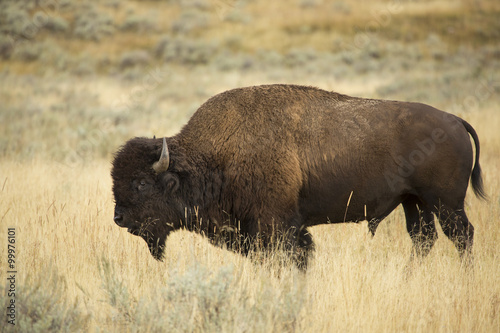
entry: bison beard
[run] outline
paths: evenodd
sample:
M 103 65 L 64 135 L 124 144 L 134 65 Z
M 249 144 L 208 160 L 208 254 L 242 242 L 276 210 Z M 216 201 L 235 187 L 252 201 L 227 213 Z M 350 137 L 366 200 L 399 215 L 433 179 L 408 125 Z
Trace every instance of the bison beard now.
M 133 229 L 127 229 L 131 234 L 139 236 L 145 240 L 147 244 L 149 250 L 151 254 L 154 258 L 158 260 L 162 260 L 163 256 L 166 239 L 166 235 L 162 233 L 156 234 L 152 232 L 147 228 Z M 143 224 L 147 225 L 150 223 L 145 223 Z
M 310 87 L 287 85 L 271 85 L 234 89 L 212 97 L 199 108 L 178 135 L 161 139 L 135 138 L 128 141 L 115 155 L 112 171 L 116 224 L 145 239 L 153 258 L 162 259 L 166 238 L 171 231 L 185 229 L 201 233 L 214 242 L 245 254 L 255 248 L 273 250 L 279 242 L 301 268 L 306 269 L 308 256 L 313 248 L 313 242 L 307 228 L 318 224 L 367 221 L 373 236 L 380 222 L 399 205 L 403 205 L 408 230 L 414 249 L 411 255 L 427 256 L 437 237 L 434 217 L 438 219 L 446 236 L 452 240 L 462 258 L 471 258 L 474 230 L 464 211 L 464 200 L 470 179 L 475 194 L 484 198 L 479 160 L 479 140 L 472 126 L 460 118 L 423 104 L 355 98 Z M 475 161 L 469 134 L 473 138 L 476 150 Z

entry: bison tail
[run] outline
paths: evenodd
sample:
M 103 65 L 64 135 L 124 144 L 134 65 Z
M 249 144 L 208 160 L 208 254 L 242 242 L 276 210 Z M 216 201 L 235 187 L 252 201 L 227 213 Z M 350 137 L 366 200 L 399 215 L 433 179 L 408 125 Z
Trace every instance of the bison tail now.
M 474 140 L 476 153 L 475 154 L 475 161 L 474 166 L 472 170 L 471 177 L 471 182 L 473 190 L 476 196 L 484 200 L 487 200 L 487 196 L 485 192 L 483 183 L 482 174 L 481 168 L 479 162 L 480 150 L 480 146 L 478 137 L 476 132 L 472 126 L 464 120 L 462 120 L 463 125 Z

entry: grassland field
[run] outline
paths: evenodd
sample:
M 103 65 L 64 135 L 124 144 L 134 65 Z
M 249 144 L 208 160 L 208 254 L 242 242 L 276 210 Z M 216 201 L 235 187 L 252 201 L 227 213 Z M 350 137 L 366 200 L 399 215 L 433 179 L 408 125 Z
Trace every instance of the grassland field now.
M 334 1 L 314 0 L 282 1 L 244 0 L 140 1 L 97 0 L 93 1 L 56 0 L 52 1 L 0 1 L 0 307 L 0 332 L 479 332 L 500 332 L 500 20 L 500 4 L 496 1 L 373 1 L 362 5 L 354 0 Z M 465 209 L 475 228 L 474 267 L 468 271 L 461 266 L 457 252 L 438 226 L 439 238 L 429 256 L 406 271 L 412 243 L 406 231 L 403 211 L 398 207 L 381 225 L 372 239 L 366 223 L 326 225 L 310 228 L 317 247 L 310 267 L 304 275 L 292 265 L 281 266 L 281 253 L 270 254 L 262 260 L 253 260 L 211 245 L 203 237 L 180 230 L 169 237 L 164 262 L 153 260 L 143 240 L 114 225 L 110 170 L 113 152 L 128 139 L 135 136 L 168 136 L 176 134 L 202 102 L 215 94 L 231 88 L 265 83 L 298 83 L 358 96 L 423 102 L 458 115 L 474 125 L 481 143 L 481 163 L 488 201 L 481 201 L 468 192 Z M 8 323 L 9 305 L 15 300 L 15 326 Z M 9 263 L 9 243 L 13 238 L 15 247 Z M 15 282 L 8 280 L 14 270 Z

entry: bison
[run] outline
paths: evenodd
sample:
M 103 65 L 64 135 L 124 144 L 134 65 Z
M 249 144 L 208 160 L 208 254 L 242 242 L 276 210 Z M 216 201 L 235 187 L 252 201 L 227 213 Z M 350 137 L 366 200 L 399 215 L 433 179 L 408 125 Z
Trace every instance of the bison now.
M 426 256 L 437 238 L 434 216 L 438 218 L 444 233 L 454 244 L 461 258 L 468 257 L 472 250 L 474 229 L 463 208 L 469 180 L 476 195 L 485 198 L 479 161 L 480 146 L 477 134 L 470 124 L 458 117 L 424 104 L 352 97 L 311 87 L 292 85 L 265 85 L 230 90 L 212 97 L 201 106 L 177 135 L 161 139 L 139 137 L 129 140 L 116 153 L 112 168 L 113 190 L 115 201 L 114 223 L 143 238 L 154 258 L 162 260 L 167 235 L 174 230 L 185 229 L 198 232 L 246 255 L 257 243 L 267 250 L 279 239 L 300 268 L 306 268 L 308 255 L 314 247 L 308 228 L 319 224 L 366 221 L 373 236 L 379 223 L 399 205 L 403 204 L 407 229 L 415 248 L 411 255 Z M 469 133 L 475 142 L 475 161 L 472 147 Z

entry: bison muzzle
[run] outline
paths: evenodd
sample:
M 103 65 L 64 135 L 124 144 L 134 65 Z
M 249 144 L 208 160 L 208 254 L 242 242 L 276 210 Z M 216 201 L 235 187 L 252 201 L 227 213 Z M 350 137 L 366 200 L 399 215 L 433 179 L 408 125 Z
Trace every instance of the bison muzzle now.
M 310 87 L 290 85 L 266 85 L 231 90 L 212 97 L 200 107 L 177 135 L 163 139 L 137 138 L 129 140 L 115 155 L 112 171 L 116 224 L 143 238 L 156 259 L 162 258 L 167 237 L 173 230 L 184 229 L 199 232 L 211 240 L 247 254 L 258 242 L 263 249 L 272 248 L 276 240 L 280 240 L 300 268 L 305 268 L 313 242 L 307 229 L 315 224 L 368 221 L 369 230 L 374 234 L 379 223 L 399 205 L 403 204 L 407 229 L 417 255 L 426 256 L 436 240 L 437 234 L 434 218 L 438 218 L 445 235 L 453 241 L 461 257 L 469 257 L 472 249 L 474 229 L 464 212 L 464 200 L 470 179 L 476 196 L 484 197 L 479 158 L 479 140 L 472 126 L 458 117 L 423 104 L 358 98 Z M 475 144 L 475 160 L 472 146 L 469 133 Z

